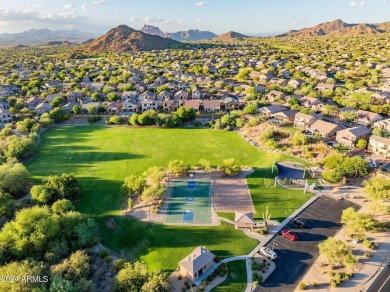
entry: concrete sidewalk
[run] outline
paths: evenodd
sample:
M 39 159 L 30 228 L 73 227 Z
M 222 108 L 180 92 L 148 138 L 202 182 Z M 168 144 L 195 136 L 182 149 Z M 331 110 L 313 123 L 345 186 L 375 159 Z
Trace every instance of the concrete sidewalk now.
M 381 242 L 379 247 L 372 253 L 374 254 L 370 261 L 366 262 L 364 267 L 361 271 L 339 288 L 341 290 L 350 292 L 361 291 L 366 291 L 375 280 L 377 275 L 379 275 L 381 270 L 390 262 L 390 233 L 385 233 L 382 238 L 383 241 Z

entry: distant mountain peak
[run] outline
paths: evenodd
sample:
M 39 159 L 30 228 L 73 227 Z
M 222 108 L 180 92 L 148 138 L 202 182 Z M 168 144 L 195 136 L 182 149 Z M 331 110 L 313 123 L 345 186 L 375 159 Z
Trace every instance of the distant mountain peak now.
M 340 19 L 336 19 L 336 20 L 329 22 L 322 23 L 312 27 L 305 28 L 298 30 L 293 30 L 278 36 L 281 37 L 303 37 L 326 36 L 347 36 L 368 35 L 372 35 L 384 33 L 390 33 L 390 29 L 388 23 L 376 24 L 368 24 L 364 23 L 356 24 L 349 24 L 345 22 Z
M 150 25 L 145 24 L 141 29 L 142 32 L 153 35 L 157 35 L 161 37 L 166 37 L 166 36 L 158 27 Z
M 108 31 L 105 35 L 101 36 L 95 40 L 83 47 L 83 51 L 88 53 L 103 52 L 132 52 L 136 51 L 159 50 L 170 48 L 180 47 L 182 44 L 176 41 L 158 36 L 145 33 L 131 28 L 126 25 L 120 25 Z
M 241 34 L 237 32 L 231 31 L 228 32 L 223 34 L 215 38 L 215 40 L 232 40 L 237 39 L 235 40 L 240 40 L 248 38 L 248 36 Z

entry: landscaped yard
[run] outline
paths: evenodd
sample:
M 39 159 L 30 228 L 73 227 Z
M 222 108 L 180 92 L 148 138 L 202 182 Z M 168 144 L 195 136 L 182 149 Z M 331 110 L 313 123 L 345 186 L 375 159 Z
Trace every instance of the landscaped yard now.
M 174 269 L 179 261 L 197 245 L 204 245 L 216 253 L 223 256 L 245 254 L 255 246 L 256 242 L 243 237 L 241 232 L 223 224 L 219 227 L 172 227 L 142 223 L 124 218 L 120 215 L 121 207 L 125 199 L 120 190 L 123 178 L 131 174 L 140 174 L 151 166 L 166 167 L 170 160 L 183 159 L 194 167 L 202 157 L 216 164 L 227 158 L 234 157 L 239 164 L 253 166 L 257 171 L 248 179 L 258 219 L 268 205 L 274 220 L 282 220 L 307 200 L 311 196 L 298 191 L 292 191 L 273 187 L 273 175 L 270 170 L 273 161 L 292 159 L 283 155 L 263 152 L 250 145 L 234 132 L 218 131 L 203 129 L 172 129 L 83 126 L 57 128 L 43 133 L 42 140 L 35 158 L 25 164 L 36 179 L 40 179 L 50 175 L 72 172 L 79 178 L 82 186 L 82 195 L 77 207 L 79 211 L 91 214 L 100 222 L 103 243 L 118 253 L 122 251 L 144 260 L 153 268 L 168 270 Z M 118 227 L 114 230 L 106 227 L 105 222 L 109 218 L 114 218 Z
M 238 261 L 234 261 L 230 262 L 227 264 L 228 268 L 228 275 L 226 279 L 219 285 L 210 291 L 214 292 L 235 291 L 244 291 L 246 286 L 247 279 L 246 262 L 245 260 L 240 260 Z

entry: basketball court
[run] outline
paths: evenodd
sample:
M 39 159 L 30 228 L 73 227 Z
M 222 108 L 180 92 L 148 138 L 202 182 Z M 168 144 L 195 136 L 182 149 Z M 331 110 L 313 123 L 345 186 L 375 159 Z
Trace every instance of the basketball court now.
M 196 224 L 203 223 L 207 224 L 212 222 L 211 217 L 211 200 L 210 196 L 211 192 L 211 184 L 209 180 L 174 180 L 169 182 L 170 197 L 165 222 L 168 223 L 179 223 Z

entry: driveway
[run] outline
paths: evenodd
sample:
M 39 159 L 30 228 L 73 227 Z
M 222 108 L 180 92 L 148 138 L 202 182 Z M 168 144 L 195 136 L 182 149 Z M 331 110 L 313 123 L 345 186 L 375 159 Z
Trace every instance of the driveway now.
M 284 229 L 288 229 L 297 233 L 299 240 L 294 242 L 282 237 L 280 232 L 269 242 L 267 246 L 274 249 L 278 256 L 276 260 L 276 269 L 261 287 L 260 291 L 293 291 L 299 283 L 303 276 L 318 256 L 318 250 L 317 245 L 323 240 L 336 234 L 341 227 L 340 221 L 342 210 L 352 206 L 358 209 L 360 206 L 346 200 L 336 200 L 326 196 L 322 196 L 307 208 L 300 213 L 299 217 L 306 219 L 311 228 L 303 229 L 290 223 L 287 224 Z

